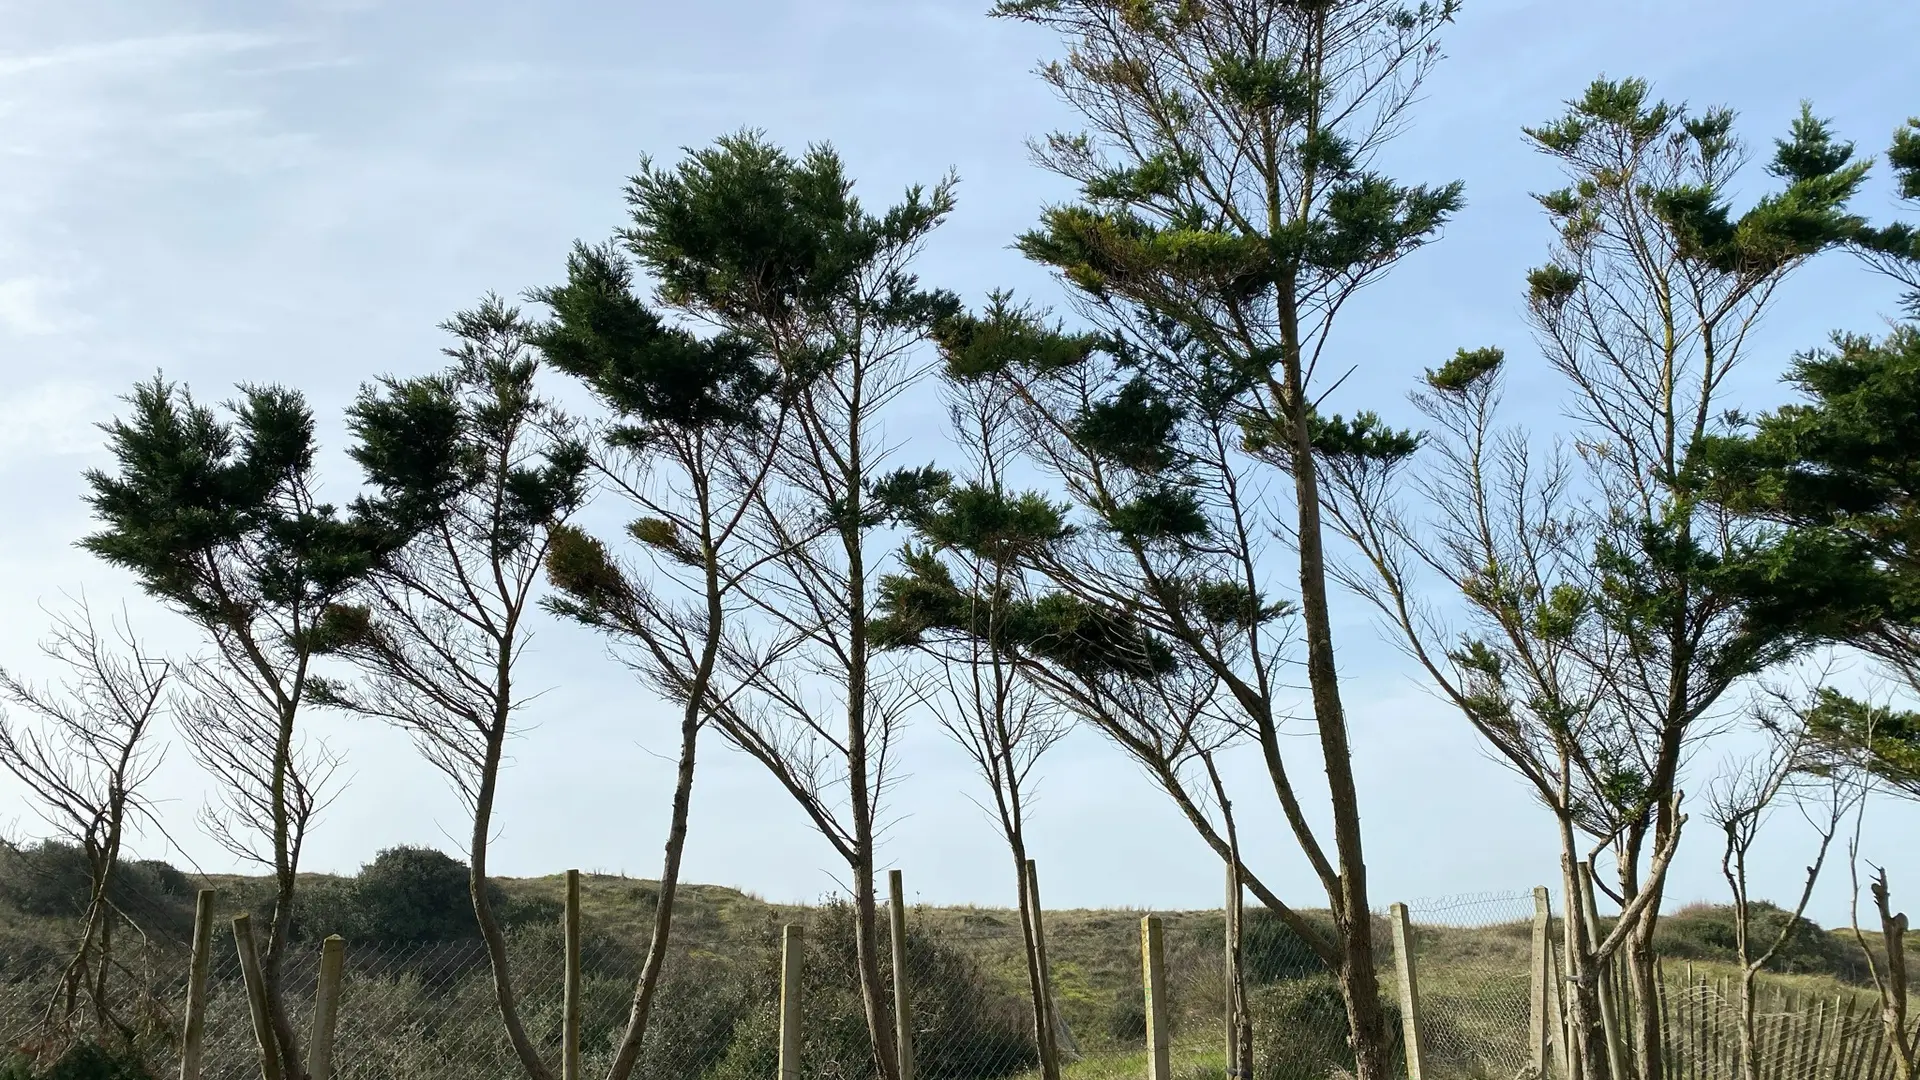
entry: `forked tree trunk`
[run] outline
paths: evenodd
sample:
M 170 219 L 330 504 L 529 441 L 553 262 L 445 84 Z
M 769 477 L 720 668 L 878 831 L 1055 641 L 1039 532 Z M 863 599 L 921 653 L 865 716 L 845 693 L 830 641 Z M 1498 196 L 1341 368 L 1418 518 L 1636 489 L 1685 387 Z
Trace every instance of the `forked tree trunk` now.
M 1564 920 L 1568 1028 L 1573 1044 L 1568 1055 L 1579 1072 L 1575 1080 L 1609 1080 L 1610 1072 L 1605 1033 L 1599 1005 L 1600 971 L 1593 953 L 1594 945 L 1585 918 L 1579 853 L 1571 821 L 1565 814 L 1558 814 L 1562 849 L 1563 887 L 1567 910 Z

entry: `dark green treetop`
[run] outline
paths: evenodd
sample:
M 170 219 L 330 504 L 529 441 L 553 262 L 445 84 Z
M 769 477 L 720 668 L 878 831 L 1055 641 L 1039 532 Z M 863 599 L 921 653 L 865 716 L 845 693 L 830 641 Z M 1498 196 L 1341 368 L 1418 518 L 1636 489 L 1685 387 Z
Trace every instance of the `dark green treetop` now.
M 305 655 L 315 646 L 325 610 L 404 543 L 422 507 L 364 501 L 343 513 L 316 497 L 314 418 L 299 392 L 278 386 L 244 386 L 225 420 L 182 388 L 158 378 L 136 387 L 128 399 L 131 414 L 104 426 L 117 468 L 88 471 L 89 502 L 104 527 L 80 542 L 84 549 L 133 572 L 147 591 L 204 625 L 247 635 L 261 621 L 274 627 L 259 644 Z

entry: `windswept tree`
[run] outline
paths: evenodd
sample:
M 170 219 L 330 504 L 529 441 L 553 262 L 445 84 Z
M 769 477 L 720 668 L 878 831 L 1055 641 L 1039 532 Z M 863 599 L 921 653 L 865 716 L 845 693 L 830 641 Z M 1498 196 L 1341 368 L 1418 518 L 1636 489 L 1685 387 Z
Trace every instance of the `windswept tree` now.
M 409 733 L 426 758 L 448 778 L 470 816 L 466 874 L 473 913 L 491 965 L 496 1000 L 510 1044 L 533 1080 L 552 1077 L 522 1022 L 505 938 L 488 873 L 488 847 L 497 827 L 494 812 L 507 740 L 533 693 L 519 681 L 519 663 L 530 638 L 537 585 L 553 534 L 585 497 L 586 450 L 559 430 L 553 409 L 535 390 L 538 365 L 526 340 L 531 329 L 515 310 L 491 297 L 444 325 L 460 342 L 446 351 L 455 363 L 439 374 L 403 379 L 388 377 L 364 389 L 347 414 L 354 457 L 375 497 L 416 517 L 418 528 L 406 544 L 380 565 L 338 609 L 330 649 L 359 668 L 358 680 L 313 680 L 314 701 L 390 722 Z
M 1594 638 L 1594 524 L 1581 513 L 1574 463 L 1561 446 L 1533 447 L 1528 432 L 1499 423 L 1504 354 L 1490 349 L 1464 352 L 1428 375 L 1414 402 L 1429 427 L 1417 442 L 1427 455 L 1427 469 L 1407 474 L 1416 441 L 1408 437 L 1392 454 L 1367 446 L 1325 451 L 1330 517 L 1363 556 L 1359 566 L 1340 566 L 1343 583 L 1379 607 L 1407 650 L 1503 764 L 1523 778 L 1555 820 L 1568 916 L 1563 922 L 1570 1027 L 1585 1076 L 1605 1076 L 1608 1064 L 1600 996 L 1601 978 L 1656 895 L 1645 890 L 1604 935 L 1580 916 L 1591 893 L 1590 844 L 1603 846 L 1613 833 L 1622 771 L 1632 740 L 1607 705 L 1614 654 L 1582 651 Z M 1426 601 L 1428 581 L 1459 597 L 1463 610 L 1448 611 Z M 1678 842 L 1676 832 L 1653 859 L 1648 880 L 1662 879 Z
M 1755 418 L 1706 445 L 1709 496 L 1779 532 L 1776 560 L 1750 581 L 1759 613 L 1777 623 L 1802 625 L 1874 656 L 1916 693 L 1920 693 L 1920 492 L 1920 463 L 1912 449 L 1912 432 L 1920 429 L 1920 323 L 1909 318 L 1878 339 L 1859 334 L 1835 333 L 1829 347 L 1799 354 L 1784 376 L 1801 399 Z M 1857 230 L 1855 244 L 1874 269 L 1914 290 L 1906 296 L 1910 316 L 1920 317 L 1920 227 L 1900 223 Z M 1920 205 L 1920 118 L 1899 129 L 1887 154 L 1902 198 Z M 1817 579 L 1790 572 L 1809 563 L 1823 568 Z M 1843 720 L 1837 701 L 1831 718 Z
M 1323 453 L 1334 463 L 1333 516 L 1371 565 L 1347 579 L 1377 604 L 1436 683 L 1559 818 L 1570 907 L 1591 906 L 1591 887 L 1605 892 L 1623 911 L 1603 941 L 1582 941 L 1577 919 L 1568 921 L 1576 1018 L 1588 1075 L 1663 1076 L 1652 945 L 1668 864 L 1680 840 L 1680 774 L 1691 747 L 1724 724 L 1727 692 L 1811 641 L 1807 628 L 1758 618 L 1742 581 L 1778 561 L 1765 535 L 1703 497 L 1705 452 L 1725 426 L 1727 377 L 1746 359 L 1746 340 L 1780 286 L 1804 261 L 1855 236 L 1862 222 L 1845 210 L 1869 168 L 1805 108 L 1767 168 L 1780 184 L 1737 215 L 1728 200 L 1745 155 L 1725 108 L 1697 114 L 1653 98 L 1642 80 L 1598 81 L 1559 118 L 1526 134 L 1565 170 L 1570 186 L 1537 197 L 1560 233 L 1551 261 L 1528 275 L 1530 314 L 1547 361 L 1568 381 L 1576 463 L 1495 420 L 1502 355 L 1496 350 L 1464 351 L 1428 376 L 1417 402 L 1436 426 L 1434 462 L 1412 487 L 1400 482 L 1419 439 L 1355 439 L 1378 421 L 1329 428 Z M 1623 1057 L 1611 1061 L 1585 1001 L 1611 949 L 1623 947 L 1637 1005 Z M 1422 603 L 1422 580 L 1431 573 L 1465 601 L 1464 626 Z M 1600 854 L 1612 855 L 1614 886 L 1590 872 Z M 1594 846 L 1583 859 L 1575 828 Z
M 1054 359 L 999 360 L 1053 384 L 1047 423 L 1064 441 L 1060 460 L 1107 490 L 1069 493 L 1100 519 L 1101 543 L 1080 560 L 1101 585 L 1054 584 L 1105 615 L 1145 619 L 1159 646 L 1181 652 L 1189 673 L 1219 679 L 1235 722 L 1259 747 L 1273 792 L 1333 911 L 1334 940 L 1313 933 L 1340 982 L 1362 1080 L 1385 1076 L 1393 1047 L 1379 1002 L 1358 802 L 1333 643 L 1313 434 L 1319 400 L 1331 387 L 1320 368 L 1337 314 L 1357 292 L 1435 234 L 1460 203 L 1459 185 L 1405 186 L 1372 167 L 1376 154 L 1403 123 L 1457 4 L 1360 1 L 1306 4 L 1269 0 L 1206 4 L 1177 0 L 1004 0 L 994 12 L 1058 32 L 1068 54 L 1040 71 L 1088 128 L 1049 136 L 1034 147 L 1040 165 L 1080 186 L 1079 202 L 1051 208 L 1019 248 L 1072 285 L 1082 313 L 1124 349 L 1056 360 L 1081 371 L 1042 375 Z M 1293 707 L 1288 682 L 1275 677 L 1285 657 L 1302 667 L 1332 821 L 1324 834 L 1305 814 L 1278 736 Z M 1120 412 L 1144 412 L 1171 440 L 1166 461 L 1112 457 Z M 1291 548 L 1302 647 L 1283 649 L 1296 624 L 1277 616 L 1274 534 Z M 1215 849 L 1230 858 L 1225 838 L 1208 826 Z M 1270 890 L 1261 899 L 1286 914 Z
M 1903 297 L 1907 315 L 1920 320 L 1920 226 L 1905 221 L 1885 226 L 1864 228 L 1855 235 L 1855 249 L 1876 269 L 1906 286 L 1909 291 Z M 1920 206 L 1920 116 L 1909 119 L 1895 131 L 1886 154 L 1889 166 L 1895 175 L 1898 197 L 1912 205 Z
M 879 489 L 913 528 L 919 545 L 902 553 L 905 571 L 881 578 L 880 616 L 871 633 L 877 648 L 915 646 L 936 665 L 938 685 L 931 704 L 941 726 L 972 761 L 988 789 L 989 806 L 1012 859 L 1040 1068 L 1044 1080 L 1058 1080 L 1063 1030 L 1052 1004 L 1033 869 L 1029 867 L 1027 828 L 1040 758 L 1071 731 L 1071 715 L 1022 671 L 1017 622 L 1026 615 L 1033 597 L 1032 577 L 1022 556 L 1068 535 L 1064 509 L 1036 495 L 1010 491 L 1006 473 L 1019 459 L 1018 402 L 1005 386 L 990 382 L 949 382 L 947 398 L 956 441 L 970 459 L 964 479 L 945 472 L 904 471 Z M 936 616 L 923 609 L 925 603 L 946 608 Z M 937 626 L 956 633 L 928 633 Z
M 226 419 L 158 376 L 129 395 L 130 414 L 105 426 L 116 466 L 87 473 L 92 508 L 103 528 L 80 542 L 86 550 L 137 575 L 144 589 L 198 627 L 210 650 L 182 669 L 175 713 L 187 746 L 215 780 L 215 800 L 205 816 L 215 838 L 235 855 L 268 868 L 276 888 L 263 958 L 270 1047 L 287 1078 L 306 1075 L 282 984 L 291 935 L 301 850 L 315 814 L 323 805 L 333 759 L 302 725 L 314 659 L 343 628 L 338 605 L 401 546 L 410 530 L 409 509 L 363 502 L 344 514 L 321 500 L 316 486 L 314 419 L 301 394 L 279 386 L 246 386 Z
M 667 954 L 686 840 L 700 734 L 731 716 L 743 673 L 723 660 L 744 650 L 745 620 L 751 620 L 753 575 L 763 557 L 743 534 L 769 473 L 782 430 L 781 376 L 764 346 L 725 332 L 702 336 L 687 324 L 693 300 L 661 295 L 658 307 L 636 294 L 632 265 L 617 247 L 578 247 L 570 257 L 566 283 L 532 294 L 554 313 L 534 337 L 549 365 L 581 381 L 608 412 L 591 446 L 593 469 L 634 515 L 625 530 L 639 560 L 621 559 L 603 542 L 571 524 L 559 530 L 546 560 L 550 579 L 559 592 L 549 603 L 558 613 L 600 631 L 616 645 L 620 657 L 660 696 L 678 709 L 679 744 L 664 858 L 649 944 L 626 1029 L 609 1070 L 610 1080 L 624 1080 L 636 1067 Z M 704 229 L 732 224 L 714 207 L 696 224 L 675 219 L 641 198 L 633 194 L 634 221 L 624 243 L 650 272 L 660 273 L 671 261 L 650 261 L 646 239 L 667 228 Z M 750 143 L 701 160 L 724 171 Z M 751 246 L 744 256 L 750 266 L 767 252 Z
M 610 257 L 577 252 L 575 274 L 599 279 L 549 295 L 561 318 L 554 341 L 580 346 L 571 361 L 547 345 L 555 365 L 582 375 L 616 411 L 616 444 L 632 453 L 638 479 L 622 488 L 644 513 L 629 531 L 662 569 L 672 563 L 696 606 L 683 612 L 663 597 L 645 600 L 659 615 L 638 609 L 645 584 L 592 543 L 571 544 L 549 561 L 580 615 L 639 642 L 638 660 L 683 692 L 691 724 L 703 713 L 729 741 L 763 765 L 849 868 L 863 1006 L 880 1075 L 895 1078 L 898 1064 L 881 973 L 874 873 L 879 808 L 894 734 L 916 696 L 903 671 L 875 656 L 868 623 L 886 552 L 877 533 L 886 519 L 868 495 L 888 461 L 881 418 L 921 370 L 914 353 L 929 324 L 957 303 L 920 285 L 910 267 L 927 236 L 952 209 L 951 179 L 875 216 L 858 203 L 838 155 L 819 146 L 796 158 L 747 133 L 725 138 L 668 169 L 645 164 L 628 191 L 635 222 L 620 237 L 634 260 L 653 277 L 658 305 L 708 336 L 655 328 Z M 695 694 L 694 676 L 712 681 Z
M 74 844 L 85 857 L 89 883 L 79 939 L 45 1019 L 71 1028 L 83 992 L 99 1035 L 132 1038 L 133 1028 L 115 1011 L 109 984 L 116 967 L 112 931 L 124 920 L 139 934 L 143 930 L 109 899 L 130 830 L 159 825 L 144 787 L 161 760 L 154 743 L 155 728 L 164 715 L 171 665 L 145 650 L 123 618 L 104 634 L 83 598 L 70 612 L 58 615 L 42 650 L 61 673 L 52 683 L 34 683 L 11 671 L 0 670 L 0 702 L 19 709 L 25 717 L 10 717 L 0 708 L 0 766 L 21 783 L 44 821 L 59 837 Z
M 1756 620 L 1862 650 L 1883 663 L 1908 688 L 1920 693 L 1920 516 L 1920 476 L 1911 433 L 1920 428 L 1920 329 L 1909 318 L 1882 338 L 1836 333 L 1829 348 L 1795 356 L 1785 378 L 1803 397 L 1708 441 L 1703 449 L 1706 496 L 1768 530 L 1770 557 L 1741 578 Z M 1806 738 L 1825 768 L 1857 769 L 1876 786 L 1908 798 L 1920 797 L 1920 714 L 1823 688 L 1805 718 Z M 1907 916 L 1894 910 L 1884 869 L 1868 884 L 1882 942 L 1878 954 L 1859 927 L 1858 836 L 1850 855 L 1855 905 L 1854 931 L 1881 999 L 1884 1033 L 1900 1075 L 1914 1076 L 1920 1060 L 1908 1016 L 1908 979 L 1904 944 Z M 1920 228 L 1898 223 L 1855 230 L 1854 245 L 1873 268 L 1906 286 L 1907 315 L 1920 317 Z M 1901 199 L 1920 202 L 1920 118 L 1897 130 L 1887 154 Z

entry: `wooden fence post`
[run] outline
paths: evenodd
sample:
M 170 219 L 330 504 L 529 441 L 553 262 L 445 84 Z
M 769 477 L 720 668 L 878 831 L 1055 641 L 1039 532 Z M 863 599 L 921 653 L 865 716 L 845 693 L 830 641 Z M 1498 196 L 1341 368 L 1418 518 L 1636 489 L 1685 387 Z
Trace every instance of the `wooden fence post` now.
M 796 924 L 789 924 L 784 927 L 782 947 L 778 1073 L 779 1080 L 799 1080 L 801 1063 L 802 975 L 804 960 L 804 927 Z
M 1536 887 L 1533 891 L 1535 910 L 1532 940 L 1529 1041 L 1530 1060 L 1536 1076 L 1545 1077 L 1548 1071 L 1549 1037 L 1547 1006 L 1547 982 L 1551 976 L 1548 943 L 1551 914 L 1549 891 L 1544 887 Z
M 892 869 L 889 874 L 891 950 L 893 971 L 898 1080 L 915 1080 L 911 1007 L 906 960 L 906 928 L 902 870 Z
M 183 1036 L 180 1078 L 184 1080 L 201 1080 L 206 998 L 213 924 L 215 891 L 203 888 L 197 894 Z
M 1563 991 L 1566 979 L 1563 954 L 1560 943 L 1549 940 L 1546 955 L 1548 977 L 1545 986 L 1548 1019 L 1548 1032 L 1552 1050 L 1552 1061 L 1563 1080 L 1576 1080 L 1575 1064 L 1578 1059 L 1572 1048 L 1572 1041 L 1567 1025 Z
M 1028 859 L 1025 864 L 1026 889 L 1032 913 L 1036 958 L 1038 965 L 1044 1006 L 1047 1012 L 1046 1023 L 1052 1036 L 1049 1045 L 1055 1056 L 1055 1067 L 1057 1072 L 1059 1050 L 1078 1057 L 1078 1050 L 1067 1027 L 1058 1014 L 1055 1006 L 1044 930 L 1045 922 L 1035 860 Z
M 275 1036 L 269 1015 L 267 992 L 256 945 L 251 930 L 249 914 L 243 912 L 233 916 L 232 923 L 237 951 L 248 996 L 250 1016 L 259 1050 L 263 1080 L 281 1080 L 282 1075 Z
M 580 1080 L 581 960 L 580 954 L 581 936 L 579 870 L 570 868 L 565 875 L 563 1031 L 562 1036 L 562 1080 Z
M 1148 1080 L 1171 1080 L 1170 1033 L 1168 1029 L 1164 944 L 1162 922 L 1157 916 L 1145 916 L 1141 923 L 1141 935 L 1147 1050 L 1149 1069 Z
M 1408 910 L 1404 904 L 1394 903 L 1390 909 L 1405 1049 L 1408 1080 L 1424 1080 L 1424 1050 L 1422 1038 L 1416 968 L 1412 951 Z
M 344 968 L 345 940 L 338 935 L 332 935 L 323 940 L 316 990 L 308 1059 L 309 1080 L 332 1080 L 333 1070 L 332 1056 Z

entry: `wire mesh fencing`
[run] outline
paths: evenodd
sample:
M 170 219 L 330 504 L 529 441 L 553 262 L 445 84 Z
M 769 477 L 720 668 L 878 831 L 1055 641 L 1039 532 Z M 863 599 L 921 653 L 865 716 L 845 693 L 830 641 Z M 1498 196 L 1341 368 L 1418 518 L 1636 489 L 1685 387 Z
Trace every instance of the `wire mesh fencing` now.
M 1039 1080 L 1042 1045 L 1056 1047 L 1062 1080 L 1149 1077 L 1149 1028 L 1165 1050 L 1173 1080 L 1226 1080 L 1231 1036 L 1226 920 L 1220 911 L 1046 911 L 1036 931 L 1013 910 L 920 907 L 907 910 L 897 951 L 884 904 L 876 914 L 871 953 L 861 948 L 860 912 L 841 899 L 805 907 L 747 904 L 725 919 L 691 906 L 654 998 L 634 1077 L 765 1080 L 778 1074 L 783 1021 L 797 1022 L 800 1075 L 808 1080 L 870 1080 L 877 1075 L 874 1024 L 910 1045 L 916 1080 Z M 494 966 L 482 941 L 349 942 L 333 1054 L 338 1080 L 485 1080 L 529 1076 L 523 1052 L 558 1074 L 566 1025 L 567 946 L 561 919 L 512 928 L 505 945 L 520 1047 L 504 1023 Z M 1531 1070 L 1536 1016 L 1534 896 L 1515 892 L 1409 903 L 1405 938 L 1419 990 L 1416 1013 L 1424 1080 L 1511 1080 Z M 1252 906 L 1245 912 L 1240 963 L 1253 1055 L 1240 1075 L 1251 1080 L 1328 1080 L 1355 1070 L 1340 982 L 1307 935 L 1332 938 L 1325 914 L 1305 912 L 1303 926 Z M 1772 993 L 1761 1000 L 1754 1031 L 1761 1077 L 1878 1080 L 1890 1075 L 1876 1014 L 1862 995 L 1817 999 Z M 119 944 L 107 992 L 155 1076 L 177 1075 L 190 954 L 184 944 L 156 941 Z M 596 929 L 590 918 L 579 945 L 578 1044 L 582 1076 L 604 1076 L 627 1027 L 646 942 L 631 926 Z M 1733 1080 L 1738 1074 L 1740 1018 L 1735 991 L 1717 978 L 1682 969 L 1663 974 L 1666 1056 L 1676 1080 Z M 204 1080 L 245 1080 L 262 1072 L 235 942 L 225 930 L 213 941 L 204 1015 Z M 50 954 L 45 965 L 0 970 L 0 1038 L 30 1048 L 65 1007 L 61 963 Z M 1393 1048 L 1393 1073 L 1409 1075 L 1395 916 L 1375 918 L 1381 1011 Z M 283 986 L 294 1029 L 307 1041 L 319 975 L 320 942 L 302 939 L 284 957 Z M 1160 944 L 1156 995 L 1144 992 L 1143 920 L 1151 914 Z M 798 984 L 783 1008 L 783 965 L 797 962 Z M 782 950 L 788 925 L 802 930 L 792 955 Z M 75 995 L 78 1025 L 87 1026 L 87 994 Z
M 1533 1018 L 1535 901 L 1532 892 L 1485 894 L 1408 903 L 1409 940 L 1416 980 L 1425 1080 L 1510 1080 L 1535 1066 L 1529 1040 Z M 1387 971 L 1397 1001 L 1399 990 L 1397 963 Z

